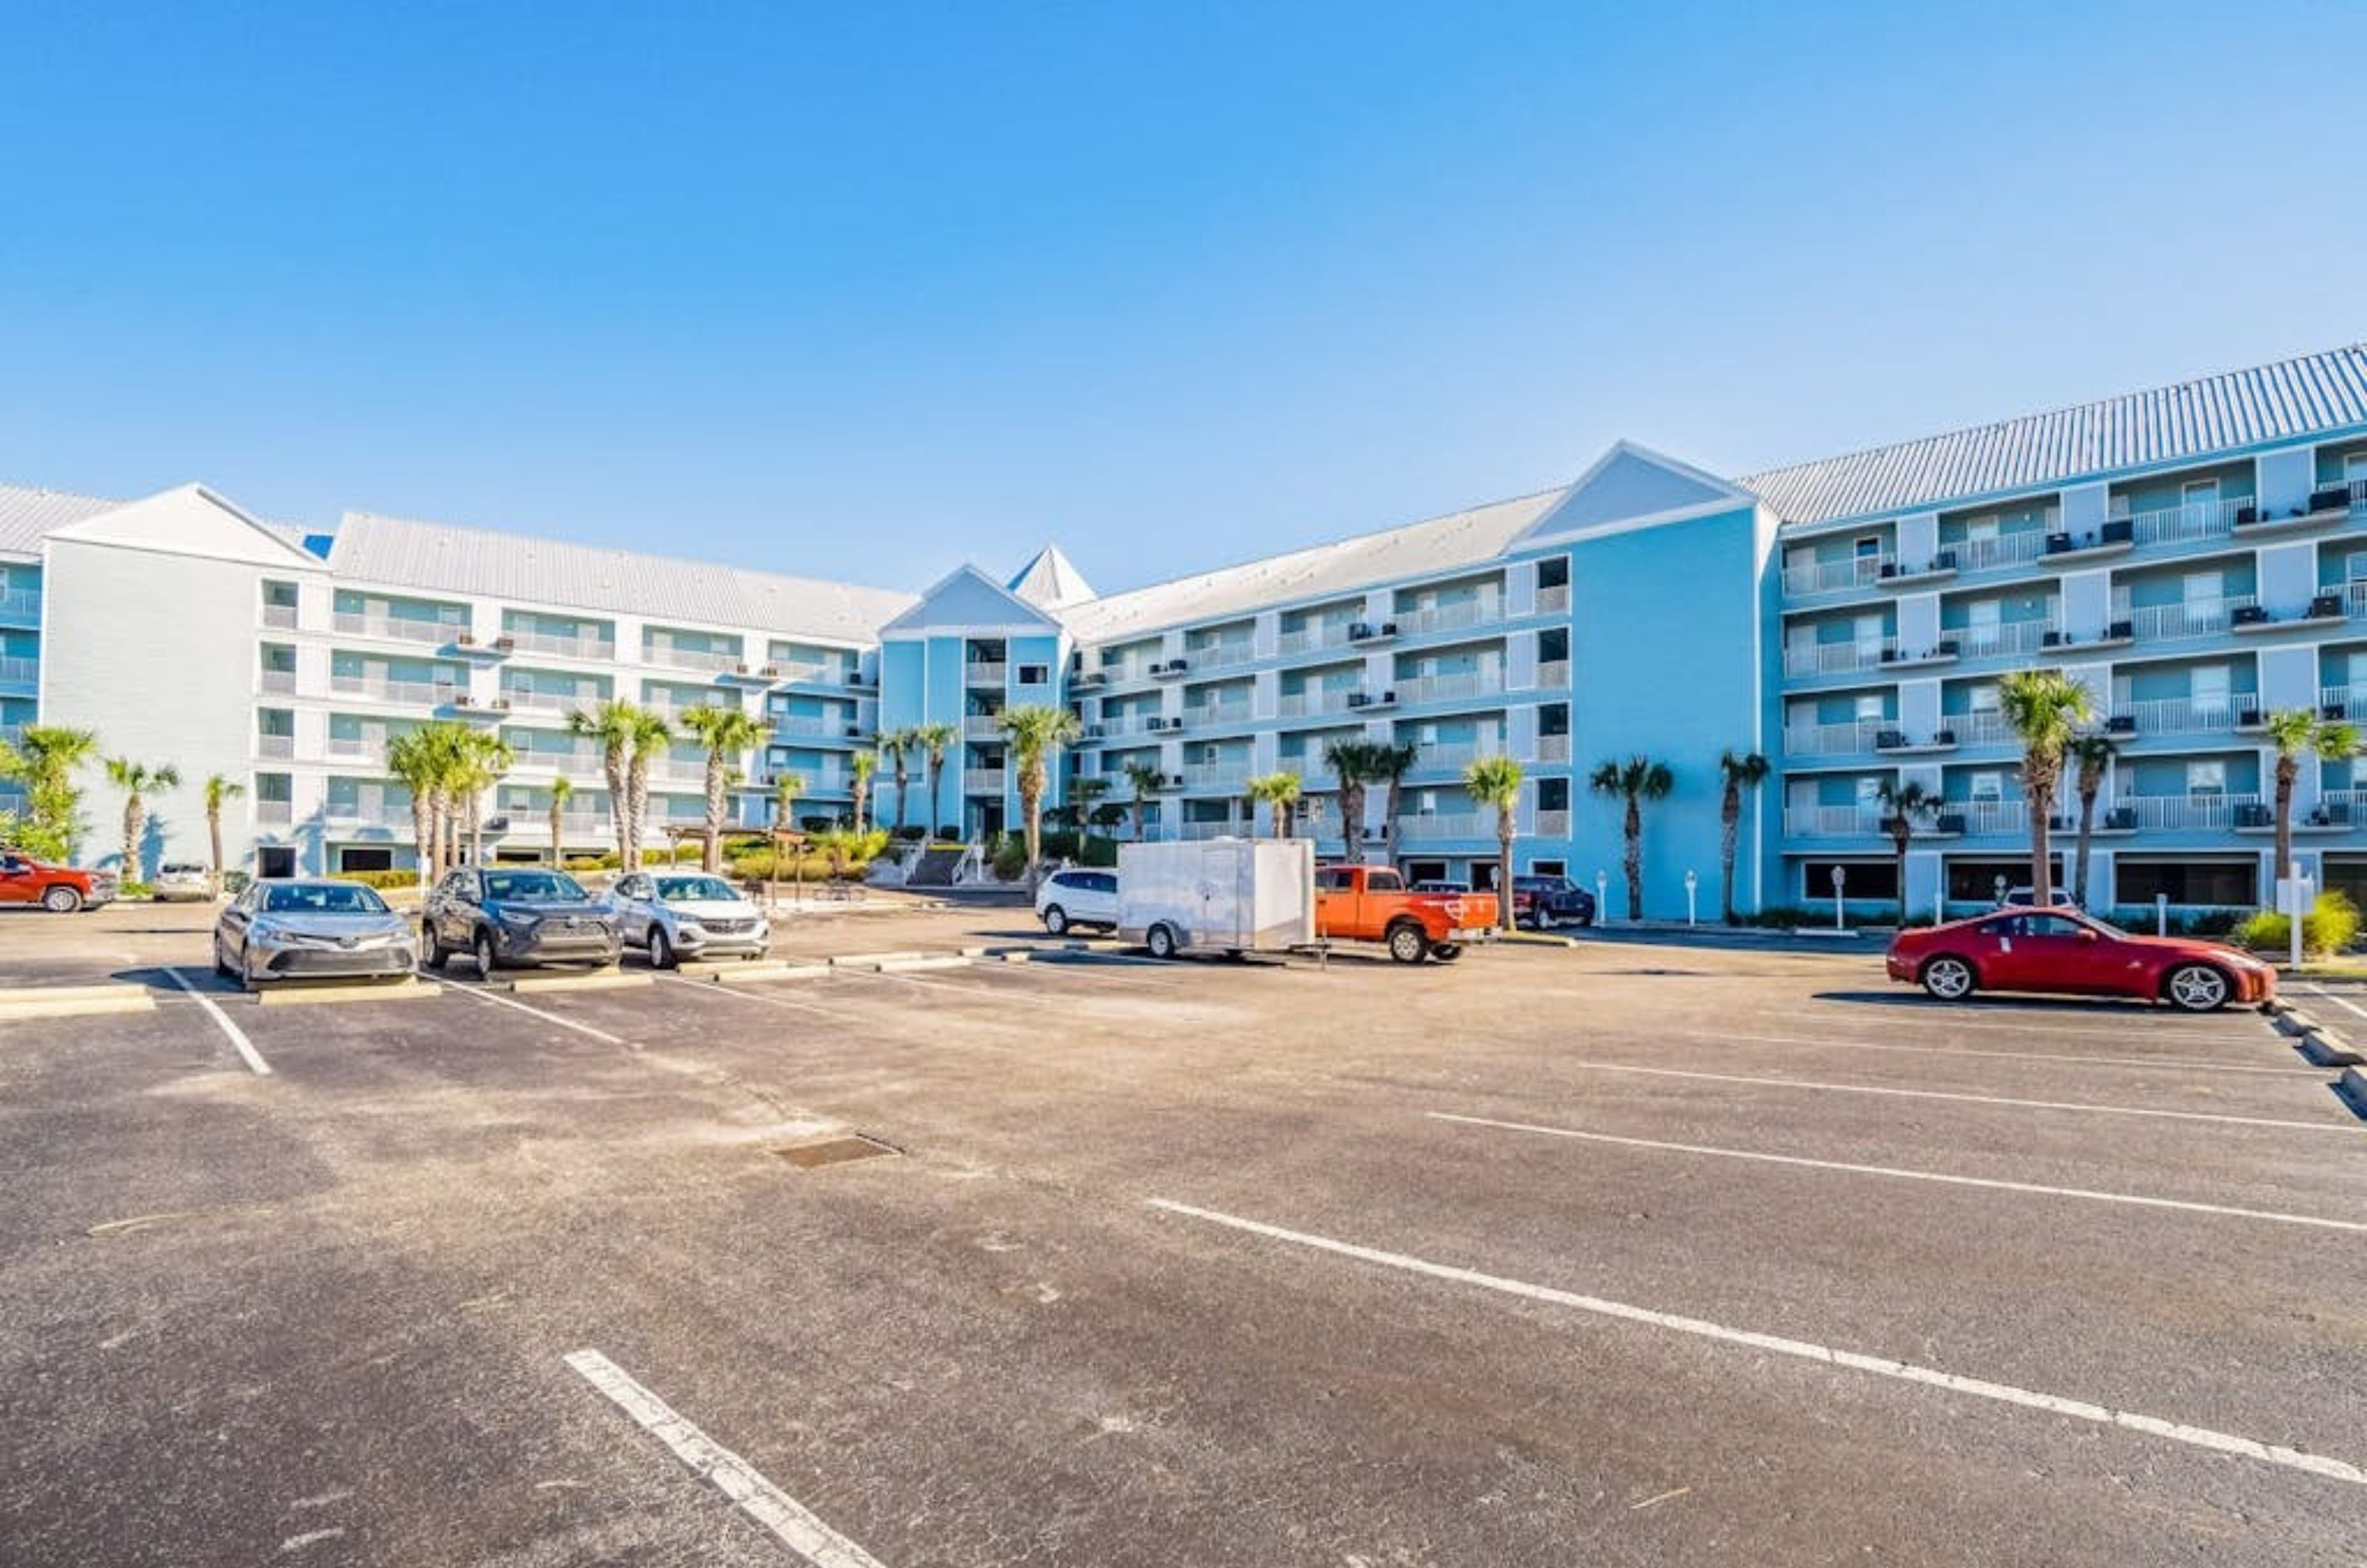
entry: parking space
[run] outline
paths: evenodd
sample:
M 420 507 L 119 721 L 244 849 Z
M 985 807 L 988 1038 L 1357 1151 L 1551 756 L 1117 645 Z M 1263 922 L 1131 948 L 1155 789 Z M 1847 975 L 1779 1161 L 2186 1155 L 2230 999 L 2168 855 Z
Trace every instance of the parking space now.
M 2355 1562 L 2367 1492 L 2367 1330 L 2354 1263 L 2367 1236 L 2367 1126 L 2259 1016 L 1999 1001 L 1946 1010 L 1882 982 L 1864 955 L 1625 942 L 1478 952 L 1457 967 L 1136 963 L 1107 943 L 909 969 L 650 976 L 645 985 L 502 992 L 459 967 L 420 997 L 270 1008 L 155 987 L 152 1012 L 0 1021 L 0 1559 L 85 1562 Z M 1006 947 L 1026 936 L 1010 912 L 936 911 L 799 929 L 796 958 Z M 62 984 L 203 969 L 187 931 L 119 922 L 100 960 L 33 953 Z M 794 1162 L 782 1154 L 855 1134 L 873 1141 Z

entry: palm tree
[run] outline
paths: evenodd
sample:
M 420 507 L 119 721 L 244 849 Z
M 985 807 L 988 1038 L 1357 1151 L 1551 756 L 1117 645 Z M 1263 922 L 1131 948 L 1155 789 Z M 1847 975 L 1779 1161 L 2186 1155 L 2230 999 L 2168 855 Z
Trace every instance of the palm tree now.
M 1129 804 L 1135 840 L 1138 842 L 1145 841 L 1146 808 L 1150 799 L 1162 787 L 1164 776 L 1156 765 L 1137 758 L 1128 760 L 1124 765 L 1124 774 L 1133 793 Z
M 21 784 L 25 790 L 28 818 L 43 841 L 28 847 L 58 861 L 71 860 L 83 825 L 79 819 L 80 793 L 74 784 L 74 775 L 97 750 L 96 733 L 63 726 L 37 724 L 24 727 L 14 745 L 0 739 L 0 778 Z
M 1106 778 L 1092 774 L 1082 774 L 1071 777 L 1067 790 L 1077 819 L 1081 853 L 1084 839 L 1092 827 L 1096 807 L 1109 792 L 1111 785 Z
M 1004 709 L 998 719 L 1018 769 L 1017 786 L 1025 823 L 1028 888 L 1031 898 L 1036 890 L 1041 838 L 1042 802 L 1051 766 L 1061 748 L 1078 739 L 1082 727 L 1076 715 L 1068 708 L 1036 705 L 1023 705 Z
M 1740 822 L 1745 795 L 1761 785 L 1772 769 L 1767 757 L 1754 751 L 1738 753 L 1729 749 L 1722 752 L 1717 764 L 1722 784 L 1721 806 L 1721 872 L 1723 919 L 1729 926 L 1738 922 L 1735 902 L 1735 877 Z
M 2079 806 L 2073 894 L 2084 905 L 2088 891 L 2095 808 L 2108 769 L 2118 747 L 2111 737 L 2100 732 L 2086 732 L 2074 739 L 2067 749 L 2067 760 L 2075 770 L 2075 785 Z
M 912 744 L 925 753 L 928 784 L 928 831 L 934 838 L 940 826 L 940 785 L 947 754 L 959 740 L 960 732 L 957 727 L 946 721 L 934 721 L 911 727 L 908 733 Z
M 1386 787 L 1384 832 L 1386 859 L 1392 866 L 1399 864 L 1404 775 L 1411 770 L 1419 759 L 1421 748 L 1417 742 L 1372 743 L 1371 769 L 1366 781 L 1383 783 Z
M 1610 760 L 1598 764 L 1590 777 L 1590 788 L 1598 795 L 1625 802 L 1623 870 L 1626 883 L 1628 919 L 1640 919 L 1642 894 L 1642 802 L 1663 800 L 1674 788 L 1674 775 L 1667 765 L 1639 754 L 1622 761 Z
M 627 814 L 630 805 L 628 785 L 628 774 L 643 711 L 629 702 L 609 698 L 589 713 L 579 709 L 570 713 L 567 722 L 570 734 L 594 741 L 601 750 L 604 774 L 609 795 L 613 830 L 622 864 L 629 850 Z
M 1337 798 L 1342 818 L 1344 852 L 1353 861 L 1363 861 L 1362 844 L 1366 809 L 1367 784 L 1376 777 L 1376 745 L 1358 736 L 1335 739 L 1324 744 L 1321 759 L 1337 782 Z
M 482 864 L 482 797 L 515 763 L 515 749 L 498 734 L 490 731 L 470 730 L 460 737 L 454 785 L 470 839 L 471 864 Z
M 739 756 L 760 744 L 769 733 L 762 722 L 737 706 L 701 705 L 692 707 L 680 716 L 684 728 L 705 746 L 705 836 L 702 847 L 702 869 L 711 874 L 720 870 L 723 830 L 727 815 L 730 772 Z
M 620 858 L 620 864 L 628 871 L 640 870 L 642 860 L 642 838 L 647 813 L 650 765 L 672 744 L 673 731 L 665 718 L 653 712 L 640 712 L 633 730 L 632 748 L 625 776 L 629 796 L 625 824 L 629 835 L 629 847 Z
M 2265 716 L 2263 728 L 2277 755 L 2274 765 L 2274 863 L 2278 879 L 2288 879 L 2296 874 L 2293 860 L 2292 802 L 2302 754 L 2314 754 L 2323 761 L 2341 761 L 2358 754 L 2361 738 L 2359 727 L 2344 722 L 2322 720 L 2316 712 L 2305 709 L 2273 710 Z
M 415 864 L 422 886 L 434 880 L 441 870 L 435 863 L 436 851 L 433 794 L 442 763 L 436 748 L 436 738 L 420 727 L 392 737 L 385 746 L 385 770 L 404 785 L 410 796 L 414 830 Z
M 852 799 L 854 827 L 859 830 L 866 829 L 871 780 L 879 766 L 880 755 L 875 750 L 859 750 L 851 758 L 850 764 L 853 774 Z
M 141 840 L 147 814 L 144 795 L 151 791 L 164 791 L 178 787 L 181 779 L 176 768 L 169 763 L 150 765 L 126 757 L 106 759 L 104 766 L 108 781 L 126 794 L 122 818 L 123 838 L 120 876 L 125 885 L 143 883 Z
M 1918 781 L 1883 780 L 1875 792 L 1883 812 L 1883 828 L 1893 840 L 1899 912 L 1898 924 L 1903 930 L 1908 919 L 1907 887 L 1908 852 L 1916 820 L 1936 815 L 1942 799 Z
M 909 772 L 908 753 L 915 745 L 915 739 L 910 727 L 890 731 L 878 737 L 878 749 L 891 774 L 896 793 L 894 836 L 900 838 L 906 824 Z
M 208 776 L 203 784 L 203 798 L 208 825 L 211 857 L 210 886 L 214 897 L 221 897 L 224 877 L 224 861 L 221 827 L 222 809 L 225 802 L 246 793 L 243 784 L 223 774 L 218 773 Z
M 773 787 L 771 852 L 767 863 L 767 908 L 772 907 L 776 900 L 777 866 L 786 843 L 785 835 L 792 823 L 796 799 L 805 787 L 805 780 L 801 774 L 792 771 L 783 771 L 771 775 Z M 801 883 L 802 854 L 799 866 Z
M 867 861 L 877 857 L 886 847 L 889 835 L 881 830 L 833 826 L 814 836 L 814 842 L 831 860 L 833 879 L 844 880 L 854 860 Z
M 563 776 L 554 778 L 549 789 L 549 819 L 550 841 L 550 863 L 555 869 L 563 863 L 562 840 L 565 807 L 575 792 L 573 783 Z
M 1251 801 L 1264 805 L 1270 809 L 1274 836 L 1281 840 L 1290 839 L 1290 811 L 1302 796 L 1302 784 L 1299 774 L 1285 770 L 1251 778 L 1246 784 L 1246 794 Z
M 2023 747 L 2022 779 L 2032 837 L 2033 899 L 2041 908 L 2051 907 L 2054 879 L 2048 835 L 2067 751 L 2093 712 L 2088 689 L 2055 668 L 2010 671 L 1998 682 L 1999 711 Z
M 1513 856 L 1517 809 L 1523 775 L 1521 764 L 1509 756 L 1480 757 L 1466 766 L 1462 779 L 1467 792 L 1476 803 L 1495 809 L 1499 856 L 1497 885 L 1498 920 L 1501 929 L 1509 932 L 1514 929 Z

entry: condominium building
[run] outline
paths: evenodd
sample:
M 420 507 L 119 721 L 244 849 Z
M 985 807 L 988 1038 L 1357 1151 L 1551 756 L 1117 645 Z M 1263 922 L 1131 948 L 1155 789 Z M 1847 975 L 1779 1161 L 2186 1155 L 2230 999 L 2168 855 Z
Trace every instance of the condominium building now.
M 758 822 L 775 774 L 802 777 L 801 816 L 847 810 L 852 759 L 884 729 L 943 723 L 953 736 L 939 771 L 912 757 L 903 797 L 883 778 L 878 816 L 970 836 L 1017 825 L 1016 778 L 997 716 L 1014 703 L 1070 705 L 1082 732 L 1051 783 L 1056 802 L 1082 776 L 1165 839 L 1252 831 L 1246 781 L 1289 769 L 1307 788 L 1297 826 L 1328 853 L 1377 855 L 1391 822 L 1381 789 L 1347 822 L 1323 753 L 1344 738 L 1412 746 L 1395 820 L 1400 858 L 1417 876 L 1489 877 L 1496 827 L 1459 782 L 1469 761 L 1501 752 L 1523 761 L 1518 863 L 1618 886 L 1622 808 L 1586 787 L 1595 763 L 1642 754 L 1672 769 L 1674 793 L 1645 807 L 1645 912 L 1713 911 L 1720 861 L 1719 753 L 1761 751 L 1777 772 L 1744 806 L 1738 884 L 1741 904 L 1974 905 L 2027 876 L 2028 824 L 1996 680 L 2012 668 L 2057 665 L 2086 684 L 2117 753 L 2106 771 L 2086 893 L 2094 906 L 2253 904 L 2266 888 L 2272 761 L 2259 721 L 2276 708 L 2355 714 L 2367 695 L 2367 349 L 2359 346 L 1734 480 L 1624 442 L 1566 487 L 1150 586 L 1099 593 L 1057 547 L 1008 575 L 967 567 L 916 595 L 355 513 L 317 533 L 260 521 L 198 485 L 131 502 L 0 488 L 0 727 L 40 719 L 96 728 L 108 751 L 178 764 L 187 783 L 157 802 L 157 849 L 199 851 L 196 782 L 219 772 L 248 783 L 229 826 L 234 859 L 265 873 L 408 865 L 410 806 L 381 768 L 387 739 L 436 716 L 501 729 L 519 759 L 487 807 L 489 855 L 546 854 L 551 781 L 570 779 L 562 846 L 595 851 L 611 841 L 605 778 L 566 716 L 614 696 L 666 713 L 722 702 L 767 717 L 766 744 L 738 760 L 737 818 Z M 2295 816 L 2306 869 L 2338 886 L 2367 885 L 2367 813 L 2350 763 L 2305 764 Z M 1943 803 L 1920 828 L 1900 889 L 1878 799 L 1892 780 L 1919 781 Z M 654 773 L 652 818 L 699 819 L 704 758 L 685 743 Z

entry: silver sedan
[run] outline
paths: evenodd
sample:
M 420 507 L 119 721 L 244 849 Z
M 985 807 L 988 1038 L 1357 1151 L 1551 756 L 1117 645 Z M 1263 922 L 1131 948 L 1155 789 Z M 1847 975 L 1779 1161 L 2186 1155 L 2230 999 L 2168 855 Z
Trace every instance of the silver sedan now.
M 216 973 L 253 987 L 274 980 L 310 977 L 402 977 L 414 972 L 417 946 L 408 923 L 368 886 L 327 879 L 257 881 L 230 903 L 220 915 L 212 936 Z

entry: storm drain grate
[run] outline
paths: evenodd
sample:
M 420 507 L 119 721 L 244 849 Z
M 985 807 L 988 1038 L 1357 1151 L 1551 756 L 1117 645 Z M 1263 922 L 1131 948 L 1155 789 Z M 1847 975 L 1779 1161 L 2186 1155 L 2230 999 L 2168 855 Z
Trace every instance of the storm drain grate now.
M 778 1157 L 799 1168 L 810 1169 L 875 1157 L 901 1155 L 904 1151 L 883 1141 L 857 1134 L 781 1148 L 775 1151 Z

